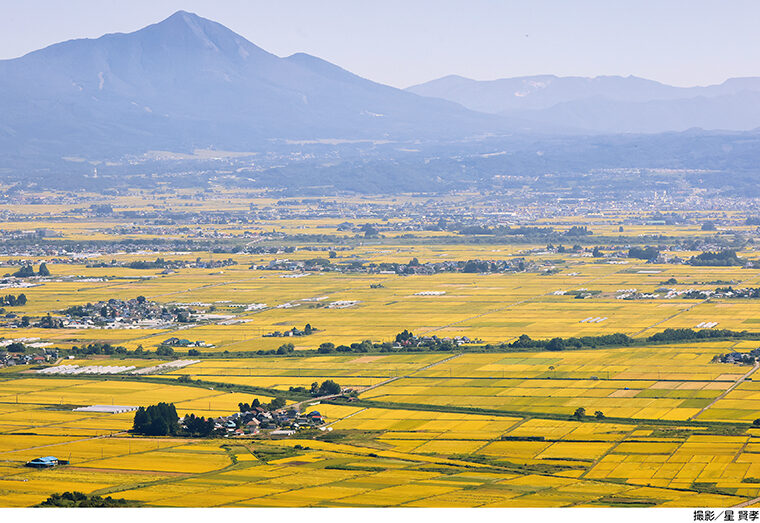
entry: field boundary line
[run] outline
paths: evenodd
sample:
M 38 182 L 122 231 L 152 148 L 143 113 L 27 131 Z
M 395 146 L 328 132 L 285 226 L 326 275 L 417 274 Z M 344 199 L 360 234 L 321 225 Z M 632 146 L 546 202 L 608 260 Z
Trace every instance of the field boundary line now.
M 323 426 L 326 427 L 324 428 L 329 427 L 339 422 L 352 417 L 360 413 L 369 409 L 369 407 L 364 407 L 359 410 L 345 416 L 327 424 Z
M 24 451 L 33 450 L 49 447 L 63 445 L 80 442 L 106 438 L 111 437 L 127 434 L 127 431 L 121 431 L 121 432 L 85 438 L 70 440 L 72 441 L 66 441 L 24 448 L 20 449 L 16 449 L 4 451 L 0 452 L 0 454 L 6 454 Z
M 532 418 L 528 417 L 524 417 L 510 426 L 501 434 L 495 438 L 489 440 L 483 445 L 468 454 L 469 455 L 477 454 L 485 448 L 493 443 L 500 441 L 503 436 L 511 432 L 518 427 L 526 422 Z
M 700 415 L 711 407 L 720 400 L 726 397 L 729 393 L 735 389 L 748 378 L 757 371 L 760 367 L 760 362 L 756 362 L 753 367 L 747 373 L 742 376 L 732 385 L 710 403 L 688 419 L 690 421 L 694 420 Z
M 703 304 L 709 301 L 710 297 L 706 299 L 695 303 L 690 306 L 671 315 L 637 332 L 632 335 L 634 337 L 641 335 L 649 330 L 654 328 L 661 324 L 670 320 L 684 313 L 688 312 L 699 305 Z
M 577 479 L 585 479 L 586 475 L 604 459 L 608 455 L 612 453 L 615 449 L 629 438 L 639 427 L 635 427 L 625 435 L 625 437 L 616 442 L 606 451 L 598 458 L 592 462 L 592 463 Z
M 749 434 L 747 438 L 747 439 L 737 452 L 731 461 L 731 463 L 736 463 L 738 459 L 741 455 L 746 449 L 750 442 L 751 442 L 752 438 Z
M 437 365 L 445 363 L 463 355 L 463 353 L 458 353 L 456 354 L 414 370 L 402 376 L 396 376 L 380 382 L 376 384 L 368 386 L 363 389 L 359 390 L 359 394 L 362 394 L 371 390 L 398 380 L 410 377 L 414 374 L 422 371 L 427 370 Z

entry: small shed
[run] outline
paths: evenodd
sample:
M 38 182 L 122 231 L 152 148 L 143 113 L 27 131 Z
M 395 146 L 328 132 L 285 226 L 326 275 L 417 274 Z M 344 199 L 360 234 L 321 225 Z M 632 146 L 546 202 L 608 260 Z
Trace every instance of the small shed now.
M 59 464 L 59 460 L 53 456 L 44 457 L 36 458 L 26 463 L 26 466 L 36 468 L 48 468 L 56 466 Z

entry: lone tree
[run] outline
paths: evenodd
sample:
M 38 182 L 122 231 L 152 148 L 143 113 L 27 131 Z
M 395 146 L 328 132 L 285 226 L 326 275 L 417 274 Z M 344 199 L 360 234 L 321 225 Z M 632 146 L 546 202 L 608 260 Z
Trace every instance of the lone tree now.
M 581 419 L 586 416 L 586 411 L 584 407 L 580 407 L 575 410 L 575 411 L 573 415 L 576 419 Z
M 167 345 L 162 344 L 157 347 L 156 351 L 156 355 L 159 356 L 163 356 L 172 357 L 174 356 L 174 352 L 173 348 Z
M 595 413 L 595 417 L 598 419 L 604 419 L 605 417 L 604 413 L 602 411 L 598 410 Z
M 279 355 L 288 354 L 294 352 L 295 348 L 293 344 L 291 343 L 286 343 L 282 345 L 277 349 L 277 354 Z
M 317 350 L 318 353 L 323 354 L 335 352 L 335 346 L 333 343 L 329 342 L 325 342 L 320 345 Z
M 50 272 L 45 262 L 42 262 L 39 267 L 38 274 L 40 276 L 50 276 Z
M 318 393 L 321 395 L 331 395 L 340 394 L 341 388 L 339 384 L 332 380 L 328 379 L 323 381 L 319 388 Z

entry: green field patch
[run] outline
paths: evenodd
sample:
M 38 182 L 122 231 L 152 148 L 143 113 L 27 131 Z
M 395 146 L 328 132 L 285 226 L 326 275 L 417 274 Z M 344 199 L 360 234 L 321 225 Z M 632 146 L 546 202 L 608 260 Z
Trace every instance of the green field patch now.
M 703 408 L 710 404 L 711 400 L 709 399 L 693 398 L 691 399 L 687 399 L 682 402 L 679 406 L 681 408 Z

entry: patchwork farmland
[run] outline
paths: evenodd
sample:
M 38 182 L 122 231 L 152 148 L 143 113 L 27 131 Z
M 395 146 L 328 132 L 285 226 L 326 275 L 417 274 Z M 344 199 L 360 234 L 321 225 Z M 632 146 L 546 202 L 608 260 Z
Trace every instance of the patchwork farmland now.
M 760 387 L 757 383 L 760 300 L 751 296 L 760 285 L 759 252 L 741 213 L 720 214 L 726 237 L 745 239 L 735 251 L 743 265 L 704 265 L 685 263 L 699 254 L 728 248 L 725 237 L 705 235 L 698 223 L 716 217 L 704 211 L 688 211 L 691 222 L 652 226 L 644 213 L 526 215 L 527 236 L 497 238 L 420 225 L 424 201 L 416 197 L 342 200 L 341 216 L 320 216 L 331 202 L 290 200 L 275 213 L 276 200 L 222 193 L 206 200 L 192 200 L 180 192 L 160 201 L 167 216 L 191 205 L 193 216 L 225 216 L 229 223 L 133 223 L 124 217 L 156 212 L 152 195 L 115 196 L 107 201 L 115 212 L 100 221 L 73 204 L 14 206 L 15 217 L 0 224 L 6 243 L 0 259 L 8 274 L 0 283 L 16 305 L 5 305 L 0 327 L 0 506 L 32 506 L 66 490 L 123 499 L 142 506 L 350 506 L 529 507 L 588 506 L 746 506 L 760 500 Z M 181 427 L 159 435 L 136 431 L 137 408 L 171 403 Z M 12 240 L 24 230 L 50 230 L 22 253 Z M 629 245 L 657 245 L 658 257 L 639 259 Z M 211 421 L 205 436 L 186 428 L 190 417 Z M 27 461 L 52 455 L 59 464 L 48 468 L 25 467 Z M 486 207 L 474 202 L 475 214 L 486 223 Z M 566 236 L 578 226 L 588 227 L 589 235 Z M 33 276 L 13 276 L 28 265 Z M 244 225 L 233 220 L 258 212 Z

